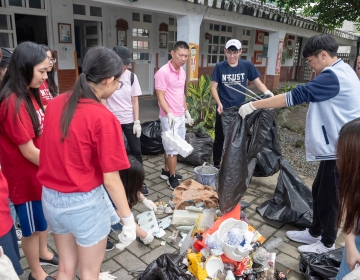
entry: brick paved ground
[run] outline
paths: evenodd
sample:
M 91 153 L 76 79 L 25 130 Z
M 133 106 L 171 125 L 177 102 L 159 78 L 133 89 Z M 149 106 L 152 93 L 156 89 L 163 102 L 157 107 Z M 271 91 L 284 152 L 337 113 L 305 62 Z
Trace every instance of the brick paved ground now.
M 121 280 L 136 279 L 129 271 L 141 269 L 145 269 L 148 264 L 164 253 L 173 253 L 178 251 L 178 247 L 168 244 L 161 246 L 160 242 L 169 236 L 174 228 L 172 226 L 166 230 L 166 235 L 161 239 L 156 239 L 148 246 L 143 245 L 138 239 L 123 251 L 116 249 L 106 253 L 104 261 L 102 265 L 102 271 L 109 271 Z M 284 237 L 287 230 L 294 229 L 291 225 L 286 225 L 279 227 L 269 224 L 255 211 L 256 207 L 264 201 L 272 198 L 276 183 L 277 178 L 277 174 L 267 178 L 253 178 L 252 182 L 243 199 L 252 204 L 249 208 L 244 211 L 250 222 L 269 240 L 279 236 Z M 144 156 L 144 166 L 146 173 L 146 183 L 150 192 L 148 198 L 154 201 L 160 200 L 168 202 L 171 199 L 172 193 L 165 181 L 158 177 L 163 166 L 163 156 Z M 299 254 L 297 250 L 298 243 L 287 240 L 277 250 L 276 267 L 283 271 L 290 269 L 289 280 L 301 279 L 305 279 L 300 273 L 298 268 L 299 258 Z M 179 163 L 177 167 L 177 172 L 183 175 L 184 179 L 193 178 L 193 167 Z M 21 263 L 26 272 L 19 278 L 24 280 L 28 278 L 29 269 L 25 258 L 20 248 L 22 258 Z M 147 210 L 141 203 L 133 209 L 134 217 L 142 212 Z M 56 268 L 49 266 L 44 266 L 45 270 L 52 275 L 56 275 Z M 51 250 L 56 251 L 56 248 L 52 236 L 49 236 L 49 246 Z M 344 240 L 341 234 L 337 241 L 337 248 L 344 245 Z M 118 235 L 113 232 L 110 236 L 111 240 L 115 243 Z M 312 182 L 308 177 L 303 179 L 309 187 Z M 158 216 L 158 218 L 163 218 L 167 214 Z

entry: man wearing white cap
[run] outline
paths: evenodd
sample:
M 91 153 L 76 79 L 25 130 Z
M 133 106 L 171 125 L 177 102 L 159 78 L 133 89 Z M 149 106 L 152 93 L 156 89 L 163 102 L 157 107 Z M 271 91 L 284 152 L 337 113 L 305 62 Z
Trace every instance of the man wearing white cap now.
M 211 92 L 217 104 L 216 120 L 215 127 L 215 139 L 213 149 L 213 156 L 214 166 L 218 168 L 220 167 L 224 139 L 223 130 L 221 122 L 221 115 L 224 109 L 234 106 L 238 106 L 245 101 L 245 95 L 242 94 L 226 86 L 227 85 L 232 87 L 245 93 L 245 91 L 239 84 L 239 83 L 245 87 L 247 86 L 247 81 L 249 80 L 253 82 L 259 90 L 267 96 L 272 97 L 273 93 L 261 82 L 259 78 L 261 74 L 250 61 L 239 59 L 242 51 L 240 41 L 236 39 L 231 39 L 226 43 L 224 51 L 227 59 L 216 64 L 212 75 Z

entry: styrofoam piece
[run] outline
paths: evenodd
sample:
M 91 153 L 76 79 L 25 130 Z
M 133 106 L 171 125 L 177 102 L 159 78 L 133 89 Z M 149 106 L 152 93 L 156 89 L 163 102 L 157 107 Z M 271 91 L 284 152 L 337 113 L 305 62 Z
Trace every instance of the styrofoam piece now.
M 152 233 L 154 235 L 158 233 L 159 233 L 160 229 L 157 222 L 154 211 L 150 210 L 142 213 L 137 216 L 138 222 L 139 227 L 145 231 L 148 232 Z
M 186 210 L 174 210 L 172 222 L 175 225 L 191 225 L 195 223 L 198 218 L 198 217 L 200 214 L 201 213 L 197 212 Z
M 165 229 L 171 225 L 172 221 L 172 216 L 168 216 L 160 220 L 158 224 L 160 228 Z
M 162 141 L 169 145 L 170 147 L 180 154 L 184 158 L 188 156 L 192 153 L 193 149 L 193 147 L 183 139 L 176 133 L 170 130 L 167 131 L 162 133 Z
M 153 233 L 153 234 L 156 238 L 160 238 L 166 235 L 166 233 L 163 228 L 160 228 L 158 232 Z

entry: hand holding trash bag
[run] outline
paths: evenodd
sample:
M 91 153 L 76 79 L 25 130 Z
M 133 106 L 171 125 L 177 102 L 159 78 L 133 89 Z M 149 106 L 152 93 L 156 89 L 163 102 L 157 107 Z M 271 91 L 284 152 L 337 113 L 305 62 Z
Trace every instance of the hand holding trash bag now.
M 244 119 L 246 116 L 250 114 L 256 110 L 257 109 L 252 106 L 252 102 L 250 102 L 245 104 L 240 107 L 238 112 L 240 116 Z
M 194 124 L 194 120 L 191 116 L 188 110 L 186 110 L 185 113 L 185 122 L 191 126 L 195 125 Z
M 264 93 L 264 97 L 267 98 L 275 96 L 274 95 L 270 90 L 266 90 Z
M 131 215 L 127 218 L 122 218 L 122 220 L 123 226 L 122 231 L 118 236 L 120 243 L 116 244 L 116 247 L 120 250 L 122 250 L 133 242 L 136 238 L 136 223 L 135 223 L 133 214 L 131 212 Z

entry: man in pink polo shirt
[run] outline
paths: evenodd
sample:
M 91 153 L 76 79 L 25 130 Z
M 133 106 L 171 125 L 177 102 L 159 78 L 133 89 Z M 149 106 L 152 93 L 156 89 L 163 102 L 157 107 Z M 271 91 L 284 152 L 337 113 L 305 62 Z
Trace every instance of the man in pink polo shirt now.
M 184 139 L 186 134 L 185 122 L 192 126 L 194 122 L 187 109 L 186 101 L 184 92 L 185 90 L 186 74 L 182 67 L 187 62 L 189 55 L 189 45 L 183 41 L 179 41 L 174 44 L 173 50 L 171 52 L 172 59 L 158 70 L 155 75 L 155 88 L 159 103 L 160 111 L 160 117 L 162 132 L 172 129 L 181 137 Z M 175 189 L 179 184 L 178 180 L 180 176 L 175 173 L 178 153 L 169 146 L 163 143 L 165 152 L 165 165 L 168 169 L 169 174 L 167 183 L 171 189 Z M 167 173 L 163 169 L 162 173 Z

